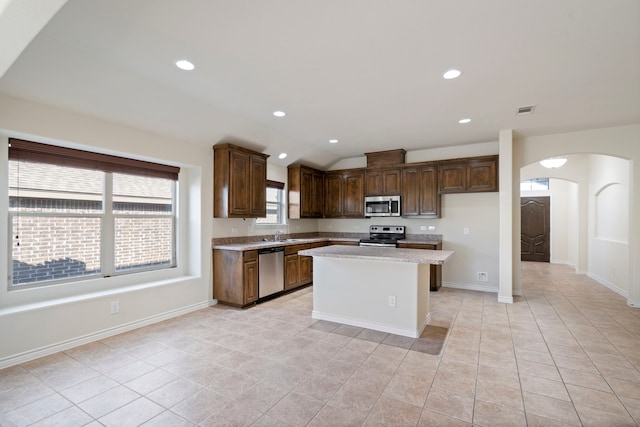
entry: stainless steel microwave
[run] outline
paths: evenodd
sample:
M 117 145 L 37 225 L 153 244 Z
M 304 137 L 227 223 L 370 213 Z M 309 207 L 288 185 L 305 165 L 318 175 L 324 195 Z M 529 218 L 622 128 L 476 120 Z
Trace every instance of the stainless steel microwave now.
M 401 216 L 400 197 L 399 195 L 395 196 L 369 196 L 365 197 L 365 202 L 364 209 L 366 217 L 397 217 Z

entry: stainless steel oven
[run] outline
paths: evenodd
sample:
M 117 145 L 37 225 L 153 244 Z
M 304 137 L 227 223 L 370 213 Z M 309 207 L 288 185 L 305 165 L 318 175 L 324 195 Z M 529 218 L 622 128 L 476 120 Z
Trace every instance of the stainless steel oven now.
M 394 196 L 369 196 L 365 197 L 364 205 L 365 215 L 367 217 L 397 217 L 401 216 L 400 195 Z
M 405 239 L 405 226 L 391 226 L 373 225 L 369 227 L 369 239 L 360 239 L 359 246 L 397 247 L 396 246 L 397 241 Z

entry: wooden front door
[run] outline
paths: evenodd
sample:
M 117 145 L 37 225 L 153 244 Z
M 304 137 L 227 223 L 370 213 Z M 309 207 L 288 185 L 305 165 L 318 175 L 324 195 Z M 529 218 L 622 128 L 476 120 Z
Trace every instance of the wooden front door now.
M 521 197 L 521 261 L 550 262 L 550 197 Z

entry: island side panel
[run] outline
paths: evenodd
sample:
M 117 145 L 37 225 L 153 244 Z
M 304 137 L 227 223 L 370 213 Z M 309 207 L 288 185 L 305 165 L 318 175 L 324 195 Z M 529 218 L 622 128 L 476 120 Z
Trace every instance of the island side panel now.
M 417 338 L 429 319 L 429 264 L 423 264 L 363 260 L 325 257 L 314 257 L 314 297 L 313 318 L 331 321 Z M 389 296 L 396 296 L 396 307 L 389 306 Z

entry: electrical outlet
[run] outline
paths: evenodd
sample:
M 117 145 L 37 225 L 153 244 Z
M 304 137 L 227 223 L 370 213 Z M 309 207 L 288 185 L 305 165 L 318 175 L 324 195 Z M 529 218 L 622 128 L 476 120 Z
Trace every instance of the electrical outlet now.
M 110 314 L 115 314 L 119 313 L 119 301 L 117 300 L 113 301 L 111 301 L 110 306 Z
M 487 282 L 488 280 L 488 273 L 486 272 L 477 272 L 477 279 L 478 281 Z
M 420 230 L 422 231 L 426 231 L 427 230 L 427 226 L 420 226 Z
M 432 225 L 428 227 L 428 230 L 431 231 L 435 231 L 436 229 L 436 227 Z
M 470 234 L 469 227 L 464 227 L 463 229 L 463 233 L 464 235 L 468 235 Z
M 394 296 L 389 296 L 388 299 L 388 305 L 391 307 L 396 307 L 396 297 Z
M 233 234 L 237 234 L 238 232 L 238 228 L 236 227 L 232 227 L 231 229 L 231 233 Z

